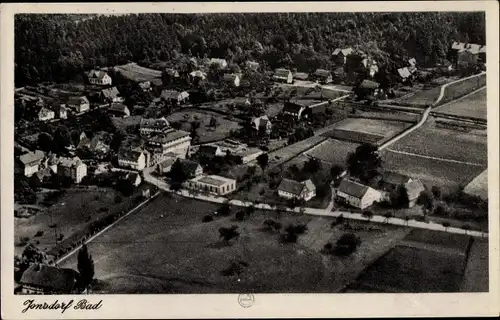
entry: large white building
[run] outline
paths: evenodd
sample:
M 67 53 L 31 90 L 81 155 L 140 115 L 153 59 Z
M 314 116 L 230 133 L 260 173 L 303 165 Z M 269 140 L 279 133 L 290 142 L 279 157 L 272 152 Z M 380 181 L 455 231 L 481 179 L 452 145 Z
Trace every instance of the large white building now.
M 288 179 L 283 179 L 278 187 L 278 196 L 288 199 L 296 198 L 297 199 L 302 199 L 308 201 L 316 196 L 316 188 L 314 184 L 313 184 L 311 180 L 302 181 L 302 182 L 297 181 Z
M 159 134 L 150 138 L 147 142 L 148 147 L 152 153 L 164 155 L 168 153 L 172 153 L 177 155 L 181 158 L 185 158 L 191 144 L 191 138 L 189 133 L 181 130 L 177 130 L 170 128 Z
M 184 186 L 189 189 L 205 192 L 217 195 L 224 195 L 232 192 L 236 190 L 236 180 L 220 176 L 214 175 L 204 175 L 204 174 L 196 177 L 185 182 Z
M 134 170 L 142 170 L 146 167 L 147 161 L 146 155 L 142 151 L 136 150 L 132 150 L 120 149 L 118 156 L 118 163 L 120 167 L 133 169 Z
M 39 149 L 34 152 L 29 152 L 20 156 L 18 161 L 16 163 L 16 169 L 21 172 L 27 177 L 29 177 L 40 170 L 40 166 L 45 158 L 45 153 Z
M 88 74 L 88 79 L 90 84 L 99 85 L 110 85 L 112 84 L 112 80 L 111 78 L 106 72 L 102 71 L 91 70 Z
M 87 174 L 87 165 L 83 163 L 83 162 L 80 158 L 76 157 L 71 158 L 61 157 L 59 161 L 57 172 L 59 175 L 70 178 L 72 180 L 76 183 L 80 183 Z
M 379 201 L 383 198 L 383 194 L 379 191 L 355 181 L 347 179 L 343 179 L 340 184 L 336 191 L 336 199 L 339 201 L 360 209 L 364 209 L 370 206 L 374 203 Z
M 143 135 L 148 136 L 148 135 L 160 133 L 164 131 L 170 127 L 169 123 L 165 117 L 164 117 L 156 119 L 152 119 L 142 118 L 140 122 L 139 131 L 140 129 L 140 134 Z

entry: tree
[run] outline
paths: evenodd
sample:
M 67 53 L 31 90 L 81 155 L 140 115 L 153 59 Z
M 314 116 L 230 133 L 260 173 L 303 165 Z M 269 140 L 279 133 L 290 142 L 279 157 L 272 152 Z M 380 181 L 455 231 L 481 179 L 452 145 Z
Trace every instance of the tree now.
M 344 234 L 338 239 L 336 243 L 335 252 L 337 255 L 346 256 L 352 254 L 358 247 L 361 243 L 361 239 L 354 234 L 352 233 L 347 233 L 345 234 Z
M 382 161 L 379 154 L 377 146 L 372 144 L 364 143 L 356 148 L 355 152 L 349 154 L 347 160 L 347 165 L 349 173 L 354 176 L 359 178 L 362 181 L 366 183 L 370 182 L 371 179 L 377 175 L 379 170 L 382 166 Z
M 406 187 L 402 184 L 397 186 L 397 188 L 390 193 L 390 199 L 392 206 L 396 209 L 408 207 L 409 203 L 409 196 Z
M 445 229 L 446 232 L 449 227 L 450 227 L 450 223 L 446 221 L 442 222 L 442 224 Z
M 84 244 L 80 250 L 78 254 L 77 261 L 77 267 L 80 274 L 80 283 L 82 288 L 87 288 L 91 284 L 94 277 L 94 263 L 91 255 L 88 251 L 86 244 Z
M 305 162 L 303 167 L 302 171 L 307 174 L 314 174 L 320 171 L 322 167 L 322 164 L 320 160 L 319 159 L 311 158 L 309 160 Z
M 240 210 L 236 212 L 235 217 L 236 220 L 241 222 L 241 221 L 245 220 L 246 216 L 245 212 L 241 210 Z
M 255 211 L 255 206 L 252 204 L 250 205 L 245 208 L 245 215 L 248 217 L 252 215 Z
M 223 216 L 227 216 L 230 215 L 231 211 L 231 207 L 230 206 L 229 201 L 224 201 L 226 202 L 223 202 L 219 208 L 218 207 L 217 213 Z
M 373 216 L 373 212 L 369 210 L 364 211 L 362 212 L 362 216 L 365 217 L 369 222 Z
M 53 138 L 49 133 L 43 132 L 41 133 L 40 133 L 37 139 L 37 144 L 39 149 L 46 152 L 51 151 L 52 151 L 54 146 L 54 142 Z
M 330 170 L 330 174 L 332 179 L 337 179 L 339 176 L 344 170 L 342 166 L 338 165 L 333 165 Z
M 432 186 L 431 191 L 435 199 L 441 199 L 442 194 L 441 189 L 437 186 Z
M 257 161 L 259 165 L 262 169 L 264 171 L 268 164 L 269 156 L 267 153 L 263 153 L 257 157 Z
M 406 215 L 405 215 L 404 219 L 407 226 L 408 226 L 410 218 L 410 216 Z
M 418 199 L 417 200 L 417 204 L 421 205 L 424 215 L 425 216 L 431 212 L 434 208 L 434 198 L 432 193 L 428 190 L 423 190 L 419 195 Z
M 239 232 L 237 231 L 238 227 L 236 226 L 232 226 L 228 228 L 220 228 L 219 231 L 220 239 L 221 237 L 227 246 L 231 240 L 239 237 Z
M 184 182 L 188 179 L 188 176 L 184 167 L 179 159 L 177 159 L 172 166 L 170 171 L 167 176 L 171 179 L 171 186 L 172 190 L 179 190 Z
M 216 118 L 215 117 L 211 117 L 210 120 L 210 124 L 209 122 L 210 127 L 211 127 L 215 129 L 217 128 L 218 124 L 218 122 Z

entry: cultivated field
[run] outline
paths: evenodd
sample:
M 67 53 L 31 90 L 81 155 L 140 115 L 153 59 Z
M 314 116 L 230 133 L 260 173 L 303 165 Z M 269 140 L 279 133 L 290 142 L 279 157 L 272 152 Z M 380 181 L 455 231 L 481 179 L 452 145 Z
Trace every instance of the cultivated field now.
M 440 102 L 440 105 L 450 101 L 457 99 L 482 87 L 486 85 L 486 74 L 481 75 L 477 76 L 461 81 L 454 83 L 450 85 L 445 88 L 444 94 Z
M 309 149 L 315 145 L 327 139 L 326 137 L 318 136 L 313 136 L 306 139 L 269 153 L 269 164 L 271 167 L 276 166 L 289 160 L 295 157 L 301 153 Z
M 145 81 L 151 81 L 155 79 L 161 79 L 161 71 L 151 69 L 139 66 L 135 63 L 129 63 L 129 64 L 117 66 L 114 67 L 115 71 L 119 72 L 123 77 L 132 81 L 140 82 Z
M 329 138 L 329 139 L 323 142 L 305 153 L 310 156 L 321 160 L 331 165 L 338 165 L 345 166 L 346 160 L 349 153 L 354 151 L 359 144 Z
M 446 115 L 450 115 L 464 117 L 468 118 L 475 119 L 487 120 L 487 109 L 486 88 L 483 89 L 463 98 L 451 103 L 442 106 L 435 109 L 435 111 Z
M 486 168 L 487 160 L 487 139 L 485 135 L 481 135 L 470 133 L 462 133 L 452 130 L 438 128 L 430 121 L 398 141 L 389 148 L 393 150 L 407 152 L 425 156 L 429 156 L 479 164 L 483 164 Z
M 487 199 L 488 197 L 488 171 L 487 169 L 477 176 L 464 188 L 464 192 L 468 194 L 478 196 L 482 198 L 483 199 Z
M 402 99 L 397 99 L 395 102 L 398 104 L 408 106 L 421 107 L 423 108 L 436 102 L 437 98 L 438 98 L 440 93 L 441 88 L 440 86 L 427 90 L 419 91 L 412 95 L 403 97 Z
M 115 197 L 117 194 L 114 190 L 110 189 L 87 190 L 69 189 L 58 201 L 57 203 L 44 211 L 28 218 L 15 218 L 15 234 L 17 243 L 19 238 L 28 237 L 32 243 L 39 241 L 38 247 L 42 250 L 51 249 L 55 244 L 55 229 L 49 227 L 57 222 L 57 234 L 62 233 L 66 238 L 86 227 L 89 222 L 97 220 L 108 214 L 108 210 L 112 208 L 115 204 Z M 15 254 L 21 254 L 25 246 L 15 246 Z M 43 235 L 35 237 L 35 233 L 43 231 Z
M 337 122 L 334 129 L 323 135 L 340 140 L 349 141 L 355 143 L 362 143 L 366 142 L 376 144 L 389 139 L 411 125 L 410 123 L 397 121 L 384 120 L 357 118 L 350 118 Z
M 382 226 L 380 231 L 363 231 L 358 234 L 363 242 L 356 253 L 346 258 L 326 256 L 319 252 L 326 241 L 335 241 L 344 231 L 328 228 L 331 221 L 325 218 L 310 217 L 291 213 L 283 214 L 280 219 L 275 212 L 255 212 L 249 220 L 237 223 L 232 217 L 216 218 L 213 222 L 201 223 L 202 217 L 215 211 L 217 207 L 212 204 L 163 195 L 128 217 L 89 244 L 89 251 L 93 255 L 97 279 L 103 282 L 102 287 L 93 291 L 100 293 L 210 293 L 253 292 L 336 292 L 361 272 L 363 268 L 381 255 L 406 234 L 407 229 L 393 226 Z M 296 244 L 280 244 L 277 232 L 262 231 L 262 222 L 269 217 L 279 220 L 285 227 L 291 223 L 307 223 L 310 229 Z M 218 228 L 237 225 L 241 235 L 238 240 L 232 240 L 228 247 L 220 242 Z M 230 262 L 245 261 L 248 265 L 239 276 L 224 276 L 220 272 L 229 267 Z M 63 264 L 67 267 L 76 267 L 76 254 Z
M 464 275 L 464 280 L 461 289 L 462 292 L 489 292 L 489 274 L 488 243 L 487 239 L 474 238 L 469 254 L 469 259 L 467 263 Z
M 231 130 L 236 130 L 240 128 L 239 123 L 225 118 L 225 117 L 217 113 L 208 111 L 202 111 L 187 110 L 176 112 L 167 117 L 168 122 L 177 122 L 181 123 L 181 130 L 189 132 L 191 131 L 191 122 L 196 121 L 200 121 L 200 126 L 197 130 L 200 139 L 200 143 L 202 143 L 224 139 L 228 137 Z M 213 116 L 216 119 L 218 124 L 215 129 L 210 127 L 210 121 Z
M 464 265 L 467 258 L 470 238 L 464 235 L 459 235 L 421 229 L 413 229 L 397 246 L 369 267 L 347 292 L 362 292 L 366 290 L 373 292 L 397 293 L 408 292 L 416 293 L 423 292 L 459 292 L 464 272 Z

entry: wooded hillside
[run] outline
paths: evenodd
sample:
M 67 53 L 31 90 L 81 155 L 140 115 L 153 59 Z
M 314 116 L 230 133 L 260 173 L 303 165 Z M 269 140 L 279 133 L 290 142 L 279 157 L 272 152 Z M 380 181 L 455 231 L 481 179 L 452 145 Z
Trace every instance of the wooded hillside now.
M 375 59 L 390 69 L 397 67 L 405 57 L 416 57 L 420 65 L 429 65 L 445 57 L 453 40 L 485 44 L 485 15 L 481 13 L 296 13 L 242 14 L 152 14 L 86 17 L 82 19 L 75 19 L 74 15 L 15 15 L 15 67 L 16 87 L 41 81 L 64 81 L 83 71 L 97 66 L 104 67 L 133 61 L 146 65 L 158 61 L 175 59 L 182 55 L 192 55 L 198 57 L 221 57 L 236 63 L 251 59 L 263 62 L 269 67 L 290 66 L 306 72 L 319 68 L 331 68 L 331 54 L 336 47 L 351 46 L 372 54 Z

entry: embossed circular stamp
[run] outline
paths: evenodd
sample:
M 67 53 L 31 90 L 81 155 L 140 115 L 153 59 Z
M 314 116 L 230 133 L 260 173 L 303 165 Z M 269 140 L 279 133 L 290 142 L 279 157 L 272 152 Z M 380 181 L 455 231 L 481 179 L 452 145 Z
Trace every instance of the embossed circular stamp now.
M 238 297 L 238 302 L 242 307 L 246 308 L 250 307 L 254 304 L 255 300 L 255 298 L 253 294 L 240 294 Z

